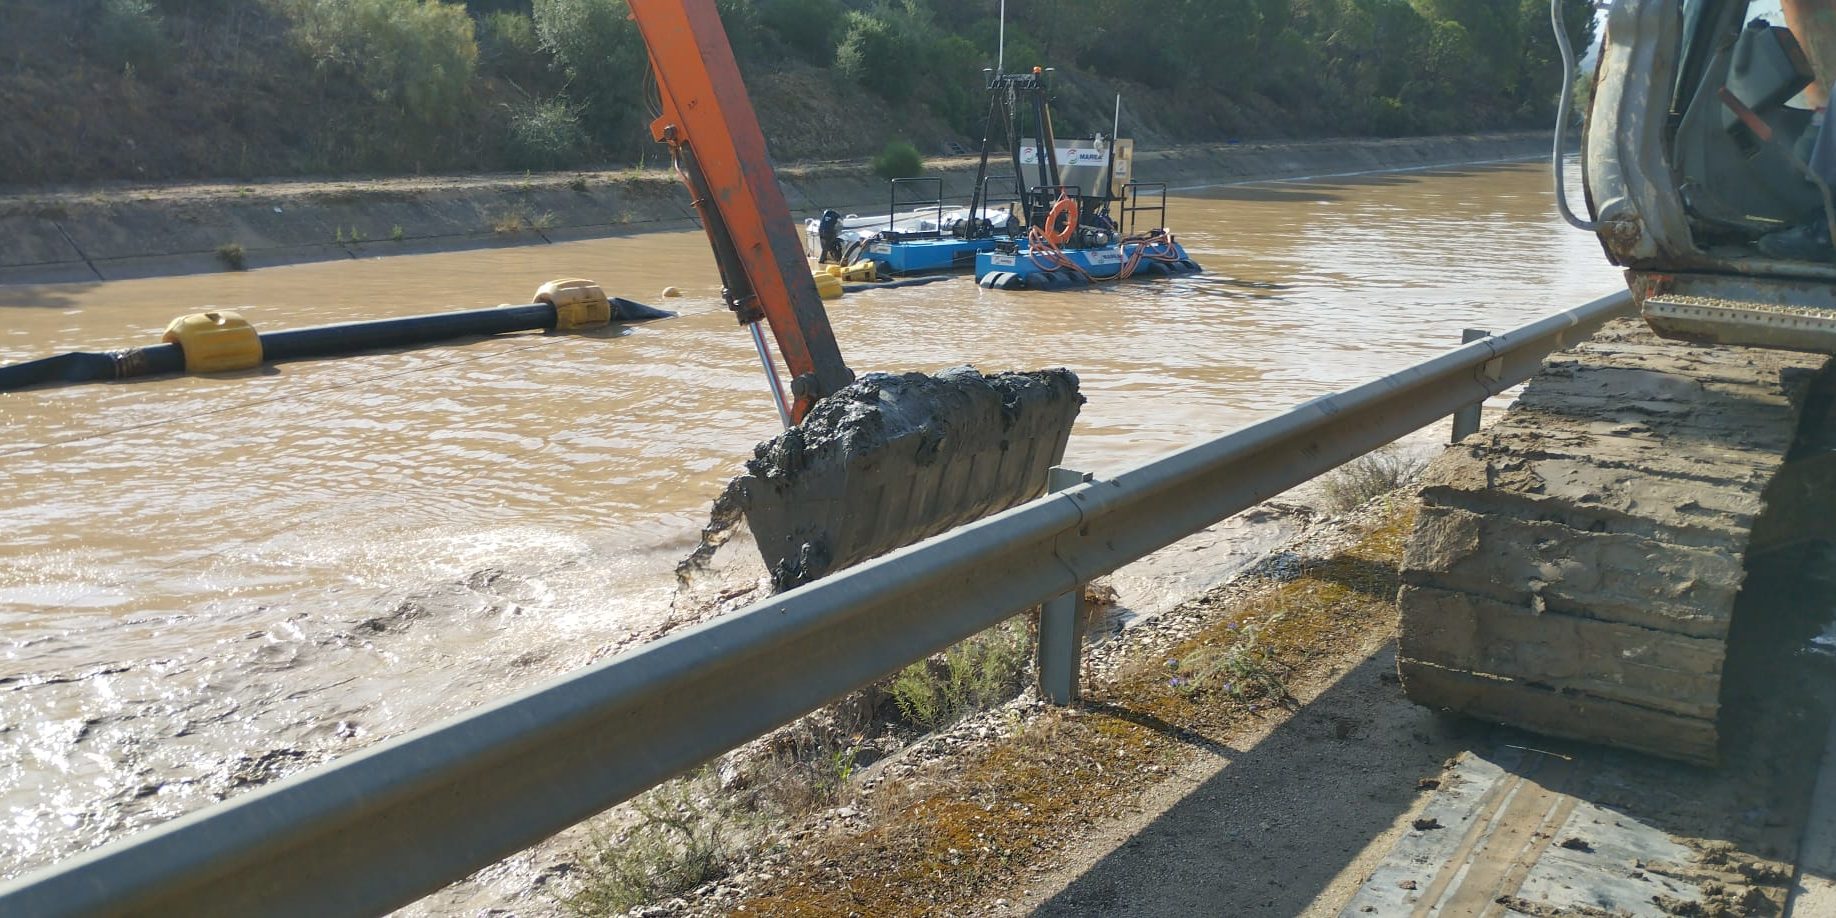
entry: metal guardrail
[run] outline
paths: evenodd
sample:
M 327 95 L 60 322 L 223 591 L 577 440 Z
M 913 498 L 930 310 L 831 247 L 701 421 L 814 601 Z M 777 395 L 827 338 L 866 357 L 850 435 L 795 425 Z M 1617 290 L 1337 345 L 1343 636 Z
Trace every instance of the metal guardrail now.
M 1619 294 L 1459 348 L 1421 364 L 1124 472 L 1070 487 L 493 704 L 63 862 L 0 889 L 0 914 L 12 916 L 138 914 L 312 916 L 377 913 L 399 906 L 560 831 L 844 694 L 1279 493 L 1530 377 L 1547 353 L 1583 339 L 1607 319 L 1635 313 L 1629 295 Z M 1075 668 L 1052 676 L 1075 692 Z M 1058 653 L 1076 653 L 1060 633 Z

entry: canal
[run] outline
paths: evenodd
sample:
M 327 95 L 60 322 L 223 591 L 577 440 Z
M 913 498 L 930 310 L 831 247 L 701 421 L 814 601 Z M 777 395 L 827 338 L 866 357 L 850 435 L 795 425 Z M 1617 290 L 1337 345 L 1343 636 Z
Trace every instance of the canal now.
M 672 320 L 575 336 L 526 335 L 339 360 L 293 363 L 228 377 L 184 378 L 0 393 L 0 827 L 0 878 L 26 870 L 541 681 L 656 633 L 682 612 L 671 568 L 690 549 L 711 497 L 777 423 L 748 341 L 722 306 L 705 239 L 689 231 L 563 244 L 305 265 L 248 272 L 0 290 L 0 361 L 154 342 L 169 319 L 208 306 L 236 308 L 263 330 L 520 302 L 551 277 L 593 277 L 612 293 L 682 311 Z M 829 305 L 842 350 L 856 371 L 928 371 L 966 363 L 988 370 L 1069 366 L 1081 375 L 1088 402 L 1070 444 L 1067 465 L 1110 473 L 1435 354 L 1471 325 L 1502 330 L 1614 290 L 1620 283 L 1593 240 L 1556 219 L 1546 165 L 1496 164 L 1186 191 L 1173 200 L 1169 222 L 1206 274 L 1055 294 L 985 291 L 966 281 L 853 295 Z

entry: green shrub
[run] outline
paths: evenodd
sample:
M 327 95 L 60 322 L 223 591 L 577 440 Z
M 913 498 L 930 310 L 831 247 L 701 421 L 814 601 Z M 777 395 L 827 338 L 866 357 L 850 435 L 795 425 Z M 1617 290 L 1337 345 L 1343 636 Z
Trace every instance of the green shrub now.
M 513 10 L 499 10 L 487 14 L 479 21 L 477 38 L 481 54 L 488 59 L 535 56 L 541 49 L 536 36 L 533 19 L 527 14 Z
M 1026 620 L 1018 617 L 953 646 L 939 658 L 921 661 L 904 668 L 894 679 L 889 691 L 903 716 L 913 723 L 931 730 L 943 727 L 965 716 L 995 706 L 1015 696 L 1021 687 L 1032 656 L 1032 640 Z
M 1401 100 L 1395 97 L 1384 96 L 1375 98 L 1372 103 L 1372 130 L 1382 136 L 1404 136 L 1410 133 L 1413 127 L 1413 121 Z
M 227 14 L 239 4 L 239 0 L 156 0 L 156 4 L 162 13 L 177 17 L 215 17 Z
M 568 78 L 569 96 L 581 103 L 582 127 L 592 139 L 620 150 L 635 150 L 643 139 L 634 128 L 642 106 L 641 91 L 648 66 L 647 54 L 624 0 L 534 0 L 535 33 L 542 47 L 552 53 Z
M 93 28 L 93 38 L 100 58 L 114 69 L 129 67 L 140 73 L 154 72 L 163 67 L 170 49 L 163 27 L 163 18 L 148 0 L 102 0 L 97 10 Z
M 230 242 L 219 246 L 217 250 L 218 257 L 228 271 L 246 271 L 246 255 L 244 247 L 240 243 Z
M 919 81 L 921 61 L 918 39 L 910 30 L 896 28 L 886 19 L 869 13 L 853 12 L 848 15 L 835 58 L 835 70 L 839 76 L 856 83 L 891 102 L 900 102 L 910 97 Z
M 561 81 L 552 57 L 544 50 L 537 36 L 533 20 L 527 12 L 516 10 L 498 10 L 486 14 L 478 20 L 477 31 L 482 66 L 497 75 L 511 81 L 524 91 L 540 95 L 548 95 L 560 89 Z
M 509 128 L 507 156 L 510 165 L 516 168 L 539 170 L 559 169 L 577 163 L 587 145 L 587 139 L 573 108 L 565 99 L 557 98 L 536 104 L 513 114 Z
M 834 61 L 836 31 L 842 20 L 843 10 L 839 0 L 759 0 L 758 13 L 761 23 L 775 34 L 782 43 L 813 64 L 822 66 Z
M 751 780 L 751 799 L 744 801 L 745 806 L 756 813 L 794 819 L 815 811 L 838 805 L 848 799 L 860 749 L 852 744 L 841 743 L 826 737 L 820 748 L 801 750 L 796 753 L 775 756 L 755 766 Z
M 916 177 L 924 172 L 923 158 L 914 145 L 905 141 L 894 141 L 887 144 L 883 151 L 872 159 L 871 165 L 875 174 L 887 179 Z
M 1342 512 L 1356 509 L 1376 498 L 1394 491 L 1413 481 L 1426 466 L 1426 460 L 1405 454 L 1392 447 L 1383 447 L 1336 469 L 1322 480 L 1327 502 L 1331 509 Z
M 980 136 L 987 113 L 987 100 L 981 69 L 984 65 L 981 51 L 973 43 L 962 37 L 937 33 L 923 56 L 931 73 L 926 79 L 925 105 L 954 129 L 966 135 Z
M 298 0 L 297 36 L 325 79 L 353 81 L 389 111 L 396 127 L 421 132 L 453 124 L 470 110 L 470 84 L 475 72 L 478 53 L 472 20 L 461 5 L 431 0 Z

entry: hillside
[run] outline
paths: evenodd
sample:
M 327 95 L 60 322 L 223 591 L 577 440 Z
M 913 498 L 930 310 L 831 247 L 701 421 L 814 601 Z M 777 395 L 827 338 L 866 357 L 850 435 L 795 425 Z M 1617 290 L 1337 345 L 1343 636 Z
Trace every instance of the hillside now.
M 31 186 L 80 181 L 614 168 L 658 159 L 646 131 L 649 90 L 643 48 L 619 0 L 0 0 L 0 185 Z M 1117 0 L 1012 0 L 1007 23 L 1006 67 L 1052 66 L 1062 135 L 1106 128 L 1115 92 L 1125 96 L 1125 132 L 1146 144 L 1336 136 L 1396 136 L 1533 126 L 1546 124 L 1559 83 L 1543 0 L 1169 0 L 1149 7 Z M 718 0 L 776 157 L 787 162 L 862 157 L 895 140 L 911 141 L 929 156 L 978 142 L 983 116 L 982 69 L 995 61 L 997 0 Z M 1579 37 L 1589 24 L 1587 0 L 1566 0 Z

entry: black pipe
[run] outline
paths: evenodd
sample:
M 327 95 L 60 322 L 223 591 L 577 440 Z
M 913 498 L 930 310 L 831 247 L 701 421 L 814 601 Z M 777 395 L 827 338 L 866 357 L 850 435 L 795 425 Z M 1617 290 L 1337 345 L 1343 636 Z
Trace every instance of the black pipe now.
M 424 345 L 462 338 L 555 327 L 556 313 L 553 304 L 540 303 L 400 318 L 336 324 L 259 334 L 263 362 L 346 355 L 363 351 Z M 41 384 L 103 381 L 184 372 L 184 351 L 175 343 L 105 352 L 76 352 L 0 367 L 0 392 Z M 616 297 L 611 298 L 613 322 L 632 322 L 674 317 L 674 313 Z
M 842 285 L 845 293 L 853 293 L 883 289 L 889 289 L 919 286 L 942 281 L 957 279 L 960 275 L 946 274 L 944 275 L 929 275 L 884 282 L 847 284 Z
M 73 383 L 182 372 L 185 366 L 183 353 L 177 344 L 163 344 L 153 346 L 105 352 L 76 352 L 0 367 L 0 392 L 46 383 Z
M 492 335 L 555 326 L 554 305 L 544 303 L 504 308 L 493 308 L 432 315 L 336 324 L 260 334 L 264 362 L 346 354 L 361 350 L 395 348 L 463 337 Z

